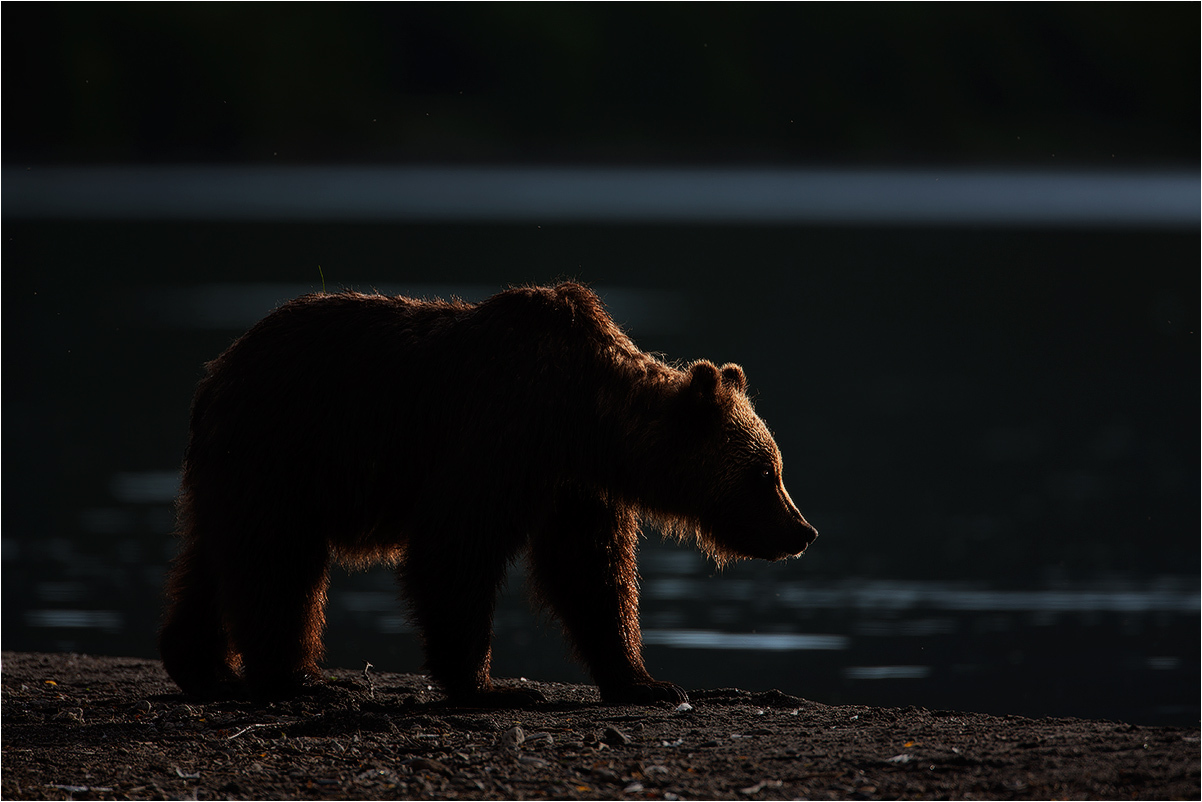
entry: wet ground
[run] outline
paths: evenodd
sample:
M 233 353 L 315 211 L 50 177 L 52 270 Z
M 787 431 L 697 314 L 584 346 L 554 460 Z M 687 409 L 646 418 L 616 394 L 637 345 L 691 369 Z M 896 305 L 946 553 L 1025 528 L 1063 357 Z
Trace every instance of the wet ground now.
M 528 682 L 550 700 L 531 709 L 494 711 L 447 707 L 422 676 L 334 670 L 326 687 L 310 698 L 264 706 L 245 702 L 199 703 L 180 694 L 156 661 L 76 655 L 5 652 L 3 658 L 3 798 L 7 799 L 377 799 L 422 798 L 515 799 L 578 798 L 655 799 L 929 798 L 1199 798 L 1199 729 L 1146 726 L 1075 719 L 1037 719 L 908 708 L 821 705 L 782 693 L 718 689 L 690 691 L 691 706 L 602 706 L 591 686 Z

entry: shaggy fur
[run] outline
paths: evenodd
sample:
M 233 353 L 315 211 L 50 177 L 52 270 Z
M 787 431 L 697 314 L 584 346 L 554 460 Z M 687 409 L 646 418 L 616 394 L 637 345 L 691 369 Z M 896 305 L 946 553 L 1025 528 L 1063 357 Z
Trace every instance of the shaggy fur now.
M 683 690 L 651 679 L 641 658 L 635 554 L 641 518 L 651 519 L 678 537 L 691 537 L 718 562 L 741 557 L 779 559 L 801 553 L 816 536 L 783 489 L 779 449 L 748 401 L 742 368 L 699 362 L 679 370 L 643 352 L 614 324 L 593 292 L 571 282 L 552 288 L 512 288 L 477 305 L 349 293 L 304 295 L 270 314 L 209 365 L 195 396 L 179 506 L 182 550 L 168 578 L 168 611 L 159 644 L 168 673 L 186 692 L 221 695 L 243 683 L 260 696 L 288 695 L 319 674 L 328 570 L 333 559 L 355 566 L 393 563 L 424 643 L 428 670 L 452 698 L 475 703 L 508 703 L 489 678 L 491 623 L 497 591 L 510 561 L 527 550 L 534 593 L 560 620 L 607 701 L 684 700 Z

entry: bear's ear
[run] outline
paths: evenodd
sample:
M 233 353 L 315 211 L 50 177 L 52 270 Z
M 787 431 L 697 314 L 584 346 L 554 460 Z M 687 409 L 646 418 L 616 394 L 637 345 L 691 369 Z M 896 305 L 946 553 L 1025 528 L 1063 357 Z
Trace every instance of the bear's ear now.
M 718 386 L 721 379 L 718 368 L 710 362 L 704 360 L 693 364 L 690 368 L 690 389 L 703 396 L 713 396 L 716 392 Z
M 747 386 L 747 382 L 745 374 L 742 368 L 738 364 L 732 363 L 727 363 L 721 367 L 722 380 L 724 385 L 733 390 L 740 392 L 745 392 Z

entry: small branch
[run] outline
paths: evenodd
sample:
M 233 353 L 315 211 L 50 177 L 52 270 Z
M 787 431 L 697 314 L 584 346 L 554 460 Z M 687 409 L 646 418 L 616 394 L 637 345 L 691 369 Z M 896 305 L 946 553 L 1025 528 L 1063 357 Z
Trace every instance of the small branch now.
M 374 680 L 369 674 L 369 669 L 374 668 L 373 664 L 368 661 L 364 660 L 365 665 L 362 673 L 364 678 L 368 682 L 369 688 L 369 697 L 374 699 Z
M 236 738 L 252 729 L 264 727 L 277 726 L 281 726 L 277 723 L 259 723 L 247 726 L 227 738 L 227 741 Z

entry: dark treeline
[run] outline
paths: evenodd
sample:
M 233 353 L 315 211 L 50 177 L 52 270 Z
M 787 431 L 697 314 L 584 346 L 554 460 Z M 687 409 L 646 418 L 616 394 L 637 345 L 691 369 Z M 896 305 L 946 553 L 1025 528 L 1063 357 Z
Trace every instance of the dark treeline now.
M 1195 4 L 388 4 L 8 4 L 2 16 L 10 35 L 4 50 L 5 163 L 228 161 L 297 163 L 319 161 L 782 162 L 808 164 L 984 163 L 1044 167 L 1198 164 L 1198 10 Z

